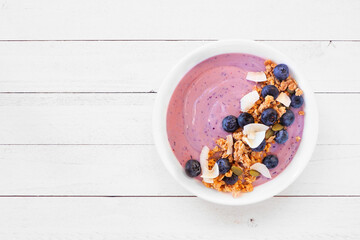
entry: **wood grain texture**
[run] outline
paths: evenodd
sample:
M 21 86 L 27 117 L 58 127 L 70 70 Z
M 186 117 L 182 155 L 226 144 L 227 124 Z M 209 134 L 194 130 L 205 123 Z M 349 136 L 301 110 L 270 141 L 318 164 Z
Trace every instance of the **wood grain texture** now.
M 26 145 L 24 146 L 0 146 L 0 196 L 19 195 L 25 196 L 30 195 L 69 195 L 126 196 L 187 196 L 192 195 L 180 186 L 168 173 L 159 158 L 154 145 L 104 145 L 100 146 L 78 145 L 48 145 L 42 146 Z M 357 173 L 360 166 L 360 149 L 358 145 L 318 145 L 312 159 L 302 175 L 293 184 L 279 195 L 286 196 L 299 196 L 304 195 L 321 196 L 342 196 L 347 195 L 360 196 L 360 184 Z
M 152 127 L 151 122 L 152 107 L 156 94 L 0 94 L 0 131 L 2 135 L 0 139 L 0 144 L 152 144 L 153 140 L 151 131 Z M 360 111 L 354 111 L 356 103 L 360 101 L 360 94 L 317 94 L 316 97 L 319 108 L 320 122 L 320 129 L 318 143 L 323 144 L 360 144 L 359 129 L 354 129 L 352 124 L 339 124 L 339 116 L 345 116 L 349 119 L 360 119 Z
M 335 0 L 315 0 L 309 3 L 299 0 L 293 1 L 290 5 L 287 0 L 265 1 L 241 1 L 231 0 L 227 1 L 205 0 L 195 1 L 187 0 L 165 1 L 161 0 L 151 1 L 142 0 L 130 1 L 122 1 L 110 0 L 106 1 L 90 0 L 82 0 L 76 1 L 66 0 L 56 3 L 52 1 L 41 0 L 25 1 L 27 0 L 12 1 L 0 0 L 0 39 L 17 39 L 21 40 L 38 39 L 205 39 L 234 38 L 257 39 L 309 39 L 313 40 L 360 39 L 359 22 L 360 2 L 355 0 L 344 1 L 340 4 Z
M 118 41 L 110 42 L 106 41 L 58 42 L 31 42 L 0 42 L 0 92 L 142 92 L 157 91 L 168 72 L 183 56 L 197 48 L 212 41 Z M 293 58 L 307 76 L 314 90 L 318 92 L 360 92 L 360 81 L 357 71 L 358 59 L 360 55 L 360 42 L 318 41 L 265 41 L 265 43 L 278 49 Z
M 232 238 L 239 235 L 242 239 L 297 240 L 311 239 L 349 240 L 357 240 L 360 236 L 360 231 L 358 227 L 360 223 L 360 202 L 358 198 L 273 198 L 262 203 L 245 207 L 230 207 L 211 204 L 196 198 L 26 198 L 0 198 L 0 238 L 5 239 L 24 239 L 29 240 L 36 239 L 74 239 L 78 240 L 87 239 L 206 239 Z
M 14 1 L 0 0 L 0 239 L 18 239 L 31 240 L 48 239 L 81 240 L 156 239 L 201 239 L 302 240 L 360 240 L 360 184 L 357 173 L 360 166 L 360 131 L 352 126 L 360 117 L 357 104 L 360 100 L 360 80 L 357 73 L 360 50 L 360 1 L 354 0 L 339 2 L 335 0 L 292 1 L 280 0 L 271 1 L 161 0 L 148 1 L 84 0 L 72 1 L 20 0 Z M 168 71 L 187 53 L 209 42 L 227 38 L 240 38 L 264 41 L 292 57 L 304 71 L 315 91 L 320 113 L 320 133 L 315 153 L 305 171 L 292 185 L 279 195 L 261 203 L 244 207 L 228 207 L 209 203 L 192 196 L 175 182 L 163 166 L 155 149 L 151 132 L 151 114 L 156 92 Z M 350 123 L 344 123 L 343 119 L 350 119 Z

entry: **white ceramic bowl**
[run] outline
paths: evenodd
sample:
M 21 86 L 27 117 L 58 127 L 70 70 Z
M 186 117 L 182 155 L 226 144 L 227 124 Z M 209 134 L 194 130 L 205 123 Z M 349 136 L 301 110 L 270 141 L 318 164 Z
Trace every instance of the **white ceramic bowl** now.
M 298 177 L 305 167 L 310 159 L 316 143 L 318 131 L 318 113 L 314 95 L 306 79 L 296 64 L 288 57 L 277 50 L 262 43 L 246 40 L 227 40 L 209 44 L 197 49 L 186 56 L 170 71 L 163 83 L 159 91 L 156 101 L 153 114 L 153 133 L 157 149 L 164 164 L 172 176 L 184 187 L 193 194 L 203 199 L 216 203 L 228 205 L 244 205 L 258 202 L 269 198 L 281 192 L 293 182 Z M 223 193 L 207 188 L 198 180 L 187 177 L 183 168 L 178 161 L 173 153 L 168 140 L 166 125 L 167 110 L 170 99 L 174 90 L 179 82 L 187 72 L 199 63 L 213 56 L 227 53 L 246 53 L 258 56 L 266 59 L 270 59 L 278 63 L 286 63 L 289 67 L 290 73 L 297 81 L 304 92 L 305 104 L 305 120 L 302 140 L 298 150 L 294 158 L 284 171 L 275 178 L 268 182 L 254 188 L 252 192 L 244 194 L 238 198 L 233 198 L 231 194 Z

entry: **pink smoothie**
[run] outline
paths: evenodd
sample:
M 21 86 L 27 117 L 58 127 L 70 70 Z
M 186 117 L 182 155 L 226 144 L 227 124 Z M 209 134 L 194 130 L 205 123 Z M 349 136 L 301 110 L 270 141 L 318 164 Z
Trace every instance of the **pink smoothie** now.
M 265 70 L 264 61 L 266 60 L 259 57 L 247 54 L 232 53 L 214 56 L 200 63 L 190 70 L 182 79 L 176 88 L 169 103 L 167 114 L 167 129 L 168 139 L 175 155 L 183 167 L 189 159 L 199 159 L 200 152 L 203 146 L 214 147 L 216 138 L 223 138 L 229 134 L 222 129 L 222 119 L 228 115 L 238 116 L 240 113 L 240 99 L 246 94 L 250 92 L 256 83 L 245 79 L 247 72 L 251 71 L 254 72 Z M 304 121 L 304 116 L 297 115 L 299 111 L 303 110 L 303 107 L 296 109 L 292 109 L 296 117 L 294 123 L 288 128 L 289 140 L 284 144 L 273 144 L 270 152 L 278 157 L 279 163 L 277 167 L 270 170 L 273 178 L 283 171 L 293 158 L 299 146 L 300 142 L 295 141 L 297 136 L 302 136 Z M 259 177 L 253 185 L 257 186 L 269 180 L 263 177 Z

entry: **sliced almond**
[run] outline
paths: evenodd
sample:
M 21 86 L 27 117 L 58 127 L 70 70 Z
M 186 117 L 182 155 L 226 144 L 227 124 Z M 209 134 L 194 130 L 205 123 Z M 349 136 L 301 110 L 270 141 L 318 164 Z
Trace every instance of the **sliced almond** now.
M 259 95 L 257 91 L 253 91 L 249 93 L 242 97 L 240 101 L 241 105 L 241 111 L 246 112 L 252 107 L 253 107 L 257 100 L 258 102 L 259 98 Z
M 281 92 L 277 98 L 276 101 L 277 101 L 283 104 L 284 106 L 289 107 L 291 103 L 291 99 L 290 98 L 286 93 L 282 92 Z
M 248 72 L 246 78 L 248 80 L 256 82 L 262 82 L 267 81 L 267 78 L 265 73 L 261 71 L 262 72 Z
M 257 163 L 253 164 L 250 168 L 250 169 L 258 171 L 258 172 L 264 176 L 264 177 L 272 179 L 270 178 L 272 178 L 270 173 L 268 169 L 264 164 L 260 163 Z

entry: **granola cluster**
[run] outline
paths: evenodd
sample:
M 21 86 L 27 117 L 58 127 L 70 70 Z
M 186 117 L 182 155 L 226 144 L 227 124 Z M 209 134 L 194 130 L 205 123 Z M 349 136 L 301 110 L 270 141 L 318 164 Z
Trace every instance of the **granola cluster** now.
M 256 163 L 261 163 L 268 153 L 270 151 L 271 145 L 275 143 L 274 138 L 275 138 L 274 133 L 270 128 L 266 133 L 266 144 L 264 150 L 259 152 L 253 151 L 246 143 L 244 139 L 243 129 L 241 127 L 232 133 L 233 141 L 230 142 L 225 139 L 221 138 L 216 141 L 217 146 L 210 150 L 208 156 L 208 168 L 211 170 L 219 158 L 227 158 L 232 166 L 231 170 L 214 178 L 212 183 L 202 182 L 206 187 L 215 189 L 222 192 L 232 192 L 234 197 L 241 195 L 241 193 L 253 191 L 253 184 L 257 177 L 253 170 L 250 170 L 250 166 Z M 298 86 L 296 81 L 290 76 L 281 82 L 275 78 L 273 71 L 276 65 L 275 63 L 270 60 L 265 60 L 265 72 L 267 81 L 266 81 L 254 86 L 254 88 L 259 94 L 260 98 L 248 112 L 254 117 L 254 123 L 261 123 L 261 115 L 264 110 L 270 108 L 276 110 L 278 117 L 277 123 L 279 123 L 281 116 L 287 111 L 287 107 L 275 100 L 273 96 L 267 95 L 264 99 L 261 95 L 262 88 L 268 85 L 274 85 L 279 91 L 287 94 L 288 96 L 293 95 L 299 96 L 303 94 L 302 90 Z M 232 185 L 227 184 L 224 180 L 225 177 L 230 177 L 234 174 L 233 172 L 234 166 L 242 169 L 242 174 L 238 176 L 238 179 L 236 183 Z M 304 115 L 304 111 L 300 111 L 298 115 Z M 297 136 L 295 140 L 300 141 L 301 138 Z

